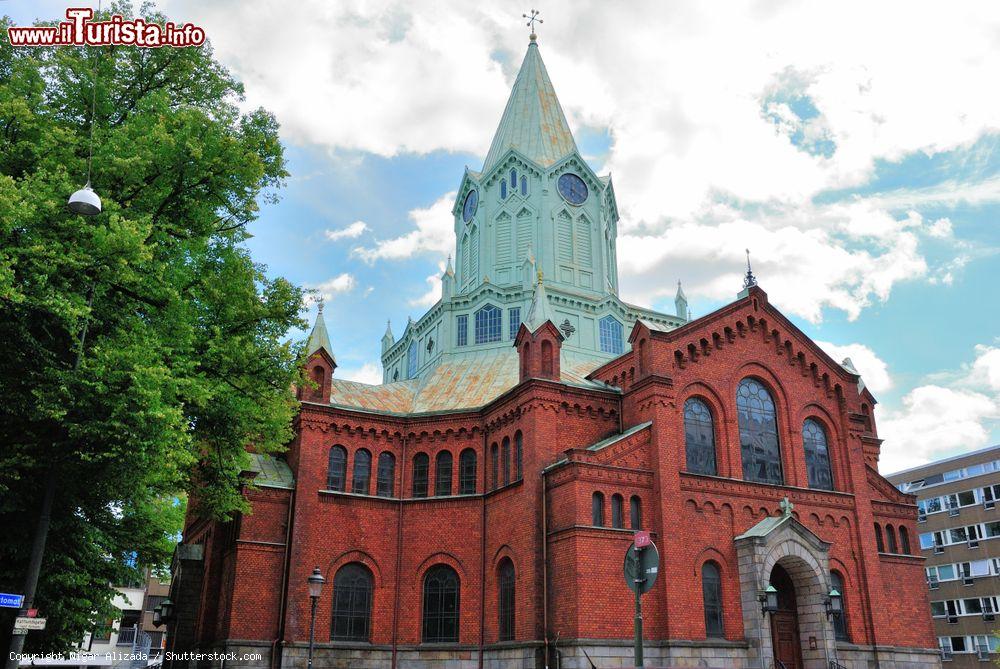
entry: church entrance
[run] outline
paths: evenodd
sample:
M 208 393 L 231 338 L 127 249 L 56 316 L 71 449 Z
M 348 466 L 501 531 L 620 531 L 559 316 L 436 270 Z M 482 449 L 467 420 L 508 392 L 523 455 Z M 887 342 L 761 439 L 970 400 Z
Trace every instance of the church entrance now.
M 782 566 L 776 564 L 773 568 L 770 577 L 770 583 L 778 592 L 778 610 L 770 615 L 772 645 L 774 653 L 776 669 L 802 669 L 803 665 L 799 632 L 797 605 L 795 588 L 791 578 Z

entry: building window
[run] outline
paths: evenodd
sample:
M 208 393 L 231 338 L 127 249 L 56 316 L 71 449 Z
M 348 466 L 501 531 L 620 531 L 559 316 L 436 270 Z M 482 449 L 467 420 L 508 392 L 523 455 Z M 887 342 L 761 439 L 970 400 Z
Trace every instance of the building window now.
M 703 602 L 706 632 L 707 637 L 724 637 L 721 591 L 721 580 L 719 568 L 713 561 L 703 563 L 702 572 Z
M 622 496 L 616 493 L 612 497 L 611 503 L 612 517 L 612 528 L 624 528 L 623 509 L 624 500 Z
M 509 338 L 512 340 L 516 339 L 517 334 L 521 322 L 520 311 L 520 307 L 515 307 L 508 310 L 509 330 Z
M 334 579 L 333 606 L 333 618 L 331 634 L 331 640 L 354 641 L 369 641 L 371 623 L 372 575 L 368 568 L 359 563 L 349 563 L 338 570 Z
M 346 480 L 346 463 L 347 457 L 346 448 L 336 445 L 331 448 L 329 453 L 328 470 L 327 489 L 335 491 L 344 491 Z
M 826 433 L 821 425 L 813 419 L 805 419 L 803 426 L 803 440 L 808 477 L 808 484 L 810 488 L 833 490 L 832 474 Z
M 893 525 L 886 525 L 885 530 L 886 542 L 889 553 L 894 554 L 898 553 L 898 549 L 897 544 L 895 531 Z
M 881 553 L 885 552 L 885 548 L 883 538 L 881 527 L 876 523 L 874 526 L 877 548 L 877 552 Z
M 435 486 L 435 496 L 450 496 L 452 489 L 452 476 L 453 458 L 451 453 L 447 451 L 440 451 L 436 457 Z
M 383 497 L 392 497 L 394 494 L 394 478 L 395 458 L 393 454 L 388 452 L 384 452 L 379 455 L 377 473 L 377 495 Z
M 508 192 L 507 183 L 505 179 L 500 182 L 500 198 L 504 200 L 507 196 Z
M 501 453 L 503 477 L 503 485 L 508 485 L 511 481 L 511 469 L 510 446 L 510 441 L 508 437 L 503 437 L 501 448 Z
M 352 480 L 352 493 L 361 494 L 369 494 L 370 486 L 371 460 L 371 453 L 366 449 L 360 449 L 355 452 Z
M 527 196 L 528 192 L 528 182 L 526 177 L 522 175 L 520 178 L 520 188 L 522 196 Z
M 599 322 L 599 334 L 601 351 L 617 355 L 623 353 L 623 326 L 618 320 L 610 316 L 602 318 Z
M 521 432 L 517 431 L 514 438 L 515 448 L 515 480 L 521 480 L 523 477 L 523 437 Z
M 510 179 L 510 186 L 511 190 L 516 189 L 518 184 L 517 173 L 516 169 L 512 168 L 509 173 Z
M 909 535 L 907 528 L 903 526 L 899 526 L 899 533 L 900 545 L 901 553 L 909 555 L 911 551 Z
M 541 372 L 543 377 L 551 377 L 554 373 L 554 355 L 552 343 L 547 339 L 542 341 L 540 349 L 541 351 Z
M 498 307 L 488 304 L 475 313 L 475 344 L 480 344 L 501 341 L 501 319 L 502 321 L 501 311 Z
M 717 475 L 715 446 L 714 439 L 714 424 L 710 409 L 703 401 L 697 398 L 688 398 L 684 405 L 684 421 L 687 471 L 698 474 Z
M 846 622 L 847 600 L 843 579 L 840 573 L 836 571 L 831 571 L 831 587 L 841 594 L 842 608 L 842 612 L 833 614 L 833 624 L 836 640 L 841 641 L 849 641 Z
M 630 499 L 630 524 L 632 529 L 637 530 L 641 529 L 642 520 L 641 507 L 641 499 L 637 496 L 633 495 Z
M 491 460 L 490 464 L 491 466 L 491 489 L 495 489 L 498 487 L 499 477 L 499 448 L 497 443 L 492 443 L 491 450 L 490 456 Z
M 513 564 L 509 558 L 505 558 L 501 561 L 498 571 L 499 592 L 498 597 L 499 641 L 512 641 L 515 636 L 515 572 Z
M 779 485 L 783 483 L 780 446 L 778 436 L 775 407 L 772 397 L 759 380 L 747 377 L 740 382 L 737 394 L 737 413 L 740 435 L 744 479 L 751 481 Z
M 418 453 L 413 457 L 412 490 L 412 497 L 417 498 L 422 498 L 427 497 L 428 493 L 429 457 L 426 453 Z
M 423 588 L 423 615 L 422 642 L 458 642 L 458 627 L 460 598 L 458 574 L 448 565 L 436 565 L 426 572 Z
M 456 343 L 457 346 L 466 346 L 468 338 L 468 315 L 466 314 L 456 316 L 456 333 L 457 338 Z
M 477 457 L 475 451 L 470 448 L 462 451 L 460 455 L 460 494 L 466 495 L 476 493 L 477 481 Z
M 417 344 L 415 340 L 411 340 L 407 353 L 407 360 L 408 378 L 415 378 L 417 373 L 418 363 L 417 355 L 418 357 Z
M 592 496 L 592 526 L 603 527 L 604 525 L 604 497 L 602 493 L 598 492 L 594 492 Z

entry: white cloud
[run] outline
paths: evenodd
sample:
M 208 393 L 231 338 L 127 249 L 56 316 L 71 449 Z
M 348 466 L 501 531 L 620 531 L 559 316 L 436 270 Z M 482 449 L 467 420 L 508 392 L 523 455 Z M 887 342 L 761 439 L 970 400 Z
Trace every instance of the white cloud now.
M 949 218 L 945 217 L 936 220 L 928 227 L 928 234 L 933 237 L 942 238 L 950 237 L 953 232 L 952 224 Z
M 894 384 L 886 363 L 877 356 L 873 350 L 866 345 L 855 343 L 839 345 L 823 341 L 814 342 L 839 363 L 849 357 L 861 376 L 866 386 L 876 395 L 892 388 Z
M 396 260 L 411 257 L 419 253 L 429 253 L 443 255 L 453 250 L 455 246 L 454 235 L 454 219 L 451 212 L 456 194 L 454 190 L 442 196 L 427 208 L 417 208 L 410 211 L 407 215 L 414 225 L 414 229 L 404 235 L 386 240 L 377 241 L 374 248 L 357 247 L 352 253 L 370 264 L 380 259 Z
M 314 301 L 319 298 L 328 301 L 332 300 L 336 294 L 349 292 L 355 288 L 356 284 L 356 280 L 354 276 L 346 272 L 321 283 L 307 286 L 317 292 L 313 300 Z
M 439 271 L 426 277 L 426 281 L 428 288 L 424 294 L 417 298 L 409 301 L 410 306 L 417 306 L 426 308 L 434 305 L 441 298 L 442 292 L 442 282 L 441 277 L 444 271 L 445 264 L 442 261 L 439 265 Z
M 977 345 L 977 357 L 966 380 L 969 385 L 985 387 L 1000 392 L 1000 347 Z
M 336 376 L 347 380 L 370 384 L 381 384 L 382 380 L 382 373 L 379 365 L 371 362 L 366 362 L 361 367 L 353 368 L 338 368 L 336 371 Z
M 327 239 L 331 241 L 337 241 L 343 239 L 353 239 L 362 235 L 368 228 L 367 224 L 362 221 L 357 221 L 343 228 L 335 230 L 327 230 L 323 233 Z

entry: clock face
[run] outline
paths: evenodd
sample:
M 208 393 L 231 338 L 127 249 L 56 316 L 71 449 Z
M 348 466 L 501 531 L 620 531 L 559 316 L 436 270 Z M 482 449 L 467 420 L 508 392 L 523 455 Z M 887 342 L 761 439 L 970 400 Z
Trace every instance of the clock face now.
M 478 204 L 478 190 L 471 190 L 466 196 L 463 207 L 463 219 L 467 224 L 473 218 L 477 210 Z
M 586 201 L 588 194 L 588 189 L 585 183 L 578 175 L 571 173 L 565 173 L 559 177 L 557 184 L 560 195 L 569 203 L 575 205 L 579 205 Z

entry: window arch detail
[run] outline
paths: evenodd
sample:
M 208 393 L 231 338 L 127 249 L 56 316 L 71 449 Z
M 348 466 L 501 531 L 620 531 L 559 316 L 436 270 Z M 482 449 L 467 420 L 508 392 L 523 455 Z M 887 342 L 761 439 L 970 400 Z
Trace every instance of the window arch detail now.
M 477 456 L 475 450 L 468 448 L 461 452 L 460 456 L 459 487 L 459 494 L 465 495 L 470 494 L 475 494 L 477 486 Z
M 413 459 L 412 482 L 412 497 L 417 498 L 423 498 L 428 496 L 429 456 L 425 453 L 417 453 Z
M 699 398 L 692 397 L 686 400 L 684 406 L 684 421 L 687 471 L 698 474 L 717 475 L 716 452 L 714 434 L 714 424 L 712 414 L 707 404 Z
M 802 434 L 808 478 L 808 484 L 810 488 L 829 490 L 833 490 L 833 482 L 827 437 L 824 428 L 816 421 L 810 418 L 804 421 Z
M 496 342 L 501 340 L 502 326 L 502 312 L 500 308 L 488 303 L 474 314 L 474 340 L 475 344 L 479 344 Z
M 371 462 L 371 453 L 366 449 L 362 448 L 355 452 L 352 476 L 352 485 L 351 492 L 358 494 L 369 494 L 370 488 Z
M 333 599 L 333 616 L 331 632 L 331 640 L 358 641 L 368 641 L 370 636 L 371 622 L 372 585 L 373 579 L 370 570 L 361 563 L 347 563 L 338 570 L 334 578 Z
M 436 457 L 435 470 L 435 496 L 450 496 L 452 491 L 452 479 L 453 457 L 449 451 L 440 451 Z
M 391 453 L 386 451 L 379 455 L 377 467 L 377 488 L 376 495 L 383 497 L 394 497 L 395 469 L 395 456 Z
M 439 564 L 430 568 L 425 575 L 423 584 L 422 629 L 422 642 L 457 642 L 459 638 L 458 628 L 460 601 L 460 582 L 457 573 L 447 565 Z
M 346 471 L 347 453 L 345 447 L 336 445 L 331 448 L 329 453 L 328 468 L 327 489 L 335 491 L 344 491 L 346 483 Z
M 754 378 L 745 378 L 740 382 L 737 392 L 737 412 L 740 436 L 744 479 L 754 482 L 783 485 L 780 443 L 779 443 L 775 404 L 770 394 L 760 381 Z

